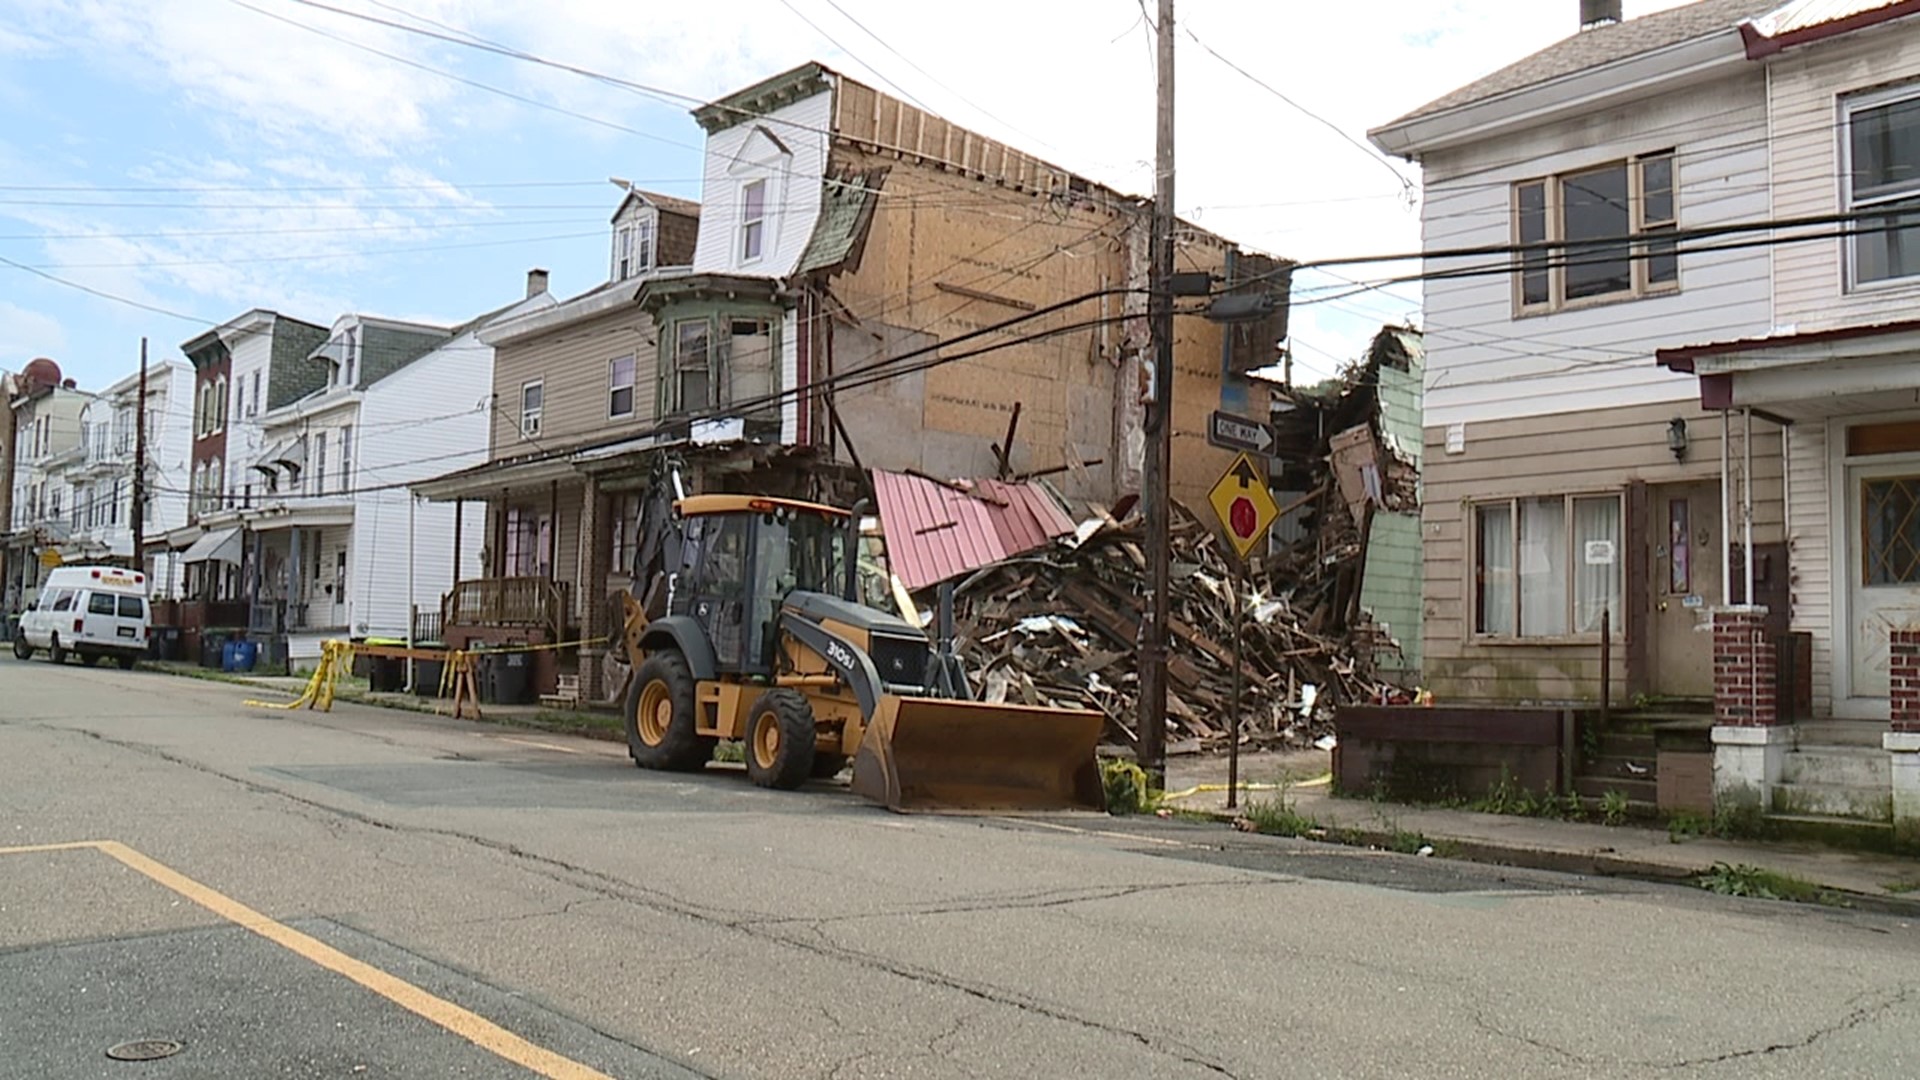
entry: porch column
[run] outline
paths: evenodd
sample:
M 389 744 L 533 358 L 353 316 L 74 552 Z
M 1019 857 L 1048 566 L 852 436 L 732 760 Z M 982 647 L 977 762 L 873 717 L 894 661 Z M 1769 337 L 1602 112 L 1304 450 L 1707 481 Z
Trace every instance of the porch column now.
M 1714 744 L 1714 785 L 1716 806 L 1752 807 L 1763 811 L 1771 808 L 1771 792 L 1780 780 L 1784 758 L 1791 745 L 1792 727 L 1780 725 L 1776 699 L 1776 649 L 1765 628 L 1767 609 L 1762 605 L 1727 606 L 1713 613 L 1713 644 L 1715 723 L 1711 736 Z
M 590 474 L 585 478 L 582 498 L 580 524 L 586 563 L 577 586 L 581 592 L 582 627 L 581 638 L 589 641 L 606 631 L 608 620 L 606 605 L 606 583 L 609 570 L 610 550 L 602 535 L 603 514 L 597 476 Z M 579 694 L 582 704 L 600 701 L 603 697 L 602 676 L 605 645 L 591 644 L 581 646 L 578 653 Z
M 1906 851 L 1920 850 L 1920 628 L 1909 628 L 1891 631 L 1889 651 L 1890 700 L 1890 730 L 1883 735 L 1883 745 L 1890 757 L 1892 809 L 1896 844 Z

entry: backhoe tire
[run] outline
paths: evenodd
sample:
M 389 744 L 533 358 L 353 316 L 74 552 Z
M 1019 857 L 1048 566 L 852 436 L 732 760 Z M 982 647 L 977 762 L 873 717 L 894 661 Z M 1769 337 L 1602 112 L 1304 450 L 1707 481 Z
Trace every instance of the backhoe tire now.
M 776 689 L 759 696 L 749 715 L 744 748 L 745 764 L 750 778 L 761 787 L 790 790 L 798 787 L 811 777 L 815 763 L 816 728 L 811 706 L 803 695 L 792 689 Z
M 846 755 L 816 752 L 810 774 L 813 779 L 822 780 L 830 779 L 838 775 L 846 766 L 849 760 Z
M 683 655 L 672 650 L 651 653 L 630 680 L 624 707 L 626 733 L 630 754 L 637 766 L 648 769 L 674 771 L 698 771 L 711 759 L 717 739 L 696 734 L 695 681 Z

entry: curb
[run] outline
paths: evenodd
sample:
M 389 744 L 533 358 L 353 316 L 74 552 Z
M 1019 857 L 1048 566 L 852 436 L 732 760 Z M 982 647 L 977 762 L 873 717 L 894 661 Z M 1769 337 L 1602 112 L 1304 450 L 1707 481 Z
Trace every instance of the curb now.
M 464 722 L 570 735 L 608 742 L 625 742 L 623 733 L 586 725 L 537 723 L 531 718 L 508 716 L 454 717 L 432 705 L 441 698 L 391 697 L 374 698 L 355 691 L 341 691 L 333 698 L 336 702 L 460 720 Z M 146 670 L 172 677 L 240 687 L 297 698 L 301 691 L 275 683 L 238 676 L 213 677 L 186 670 L 149 666 Z
M 1422 833 L 1422 837 L 1436 849 L 1432 857 L 1474 863 L 1591 876 L 1687 885 L 1710 871 L 1710 867 L 1689 868 L 1606 853 L 1547 848 L 1534 848 Z M 1920 898 L 1871 894 L 1815 882 L 1818 887 L 1834 894 L 1845 902 L 1839 909 L 1920 920 Z M 1321 836 L 1302 834 L 1290 838 L 1335 846 L 1372 848 L 1390 852 L 1396 834 L 1369 827 L 1331 825 L 1323 828 Z M 1231 827 L 1243 815 L 1225 811 L 1188 811 Z M 1797 901 L 1781 900 L 1772 902 L 1792 904 Z M 1255 835 L 1280 836 L 1256 831 Z

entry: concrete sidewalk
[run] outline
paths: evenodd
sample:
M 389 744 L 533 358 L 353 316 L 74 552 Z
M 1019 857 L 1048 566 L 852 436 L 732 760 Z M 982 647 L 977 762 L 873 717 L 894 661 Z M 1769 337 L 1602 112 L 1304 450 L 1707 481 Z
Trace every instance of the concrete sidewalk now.
M 1416 836 L 1445 856 L 1559 871 L 1644 878 L 1690 879 L 1721 863 L 1765 869 L 1869 901 L 1871 906 L 1920 915 L 1920 859 L 1794 843 L 1671 836 L 1668 831 L 1635 824 L 1617 826 L 1426 807 L 1332 796 L 1326 753 L 1311 752 L 1282 755 L 1250 755 L 1242 762 L 1241 783 L 1264 782 L 1270 789 L 1281 775 L 1292 779 L 1283 796 L 1295 815 L 1316 823 L 1329 839 L 1339 834 L 1380 847 L 1403 846 Z M 1231 821 L 1251 803 L 1282 798 L 1282 791 L 1268 790 L 1242 791 L 1237 810 L 1227 810 L 1225 791 L 1205 790 L 1171 801 L 1170 806 Z M 1175 792 L 1201 784 L 1217 785 L 1225 779 L 1224 759 L 1170 760 L 1169 789 Z
M 598 739 L 620 741 L 624 736 L 619 718 L 613 714 L 580 709 L 571 710 L 539 705 L 482 704 L 480 722 L 508 724 L 533 729 L 570 733 Z M 145 662 L 142 667 L 176 676 L 228 683 L 263 690 L 276 697 L 299 698 L 309 682 L 309 676 L 285 676 L 225 673 L 187 663 Z M 369 691 L 363 678 L 341 677 L 336 688 L 335 701 L 452 717 L 452 698 Z

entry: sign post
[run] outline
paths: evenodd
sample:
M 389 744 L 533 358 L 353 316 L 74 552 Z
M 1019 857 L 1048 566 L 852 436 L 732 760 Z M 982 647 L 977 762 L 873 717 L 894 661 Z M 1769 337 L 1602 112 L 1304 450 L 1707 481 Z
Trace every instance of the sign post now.
M 1244 562 L 1278 518 L 1279 508 L 1272 497 L 1263 472 L 1256 467 L 1249 453 L 1243 450 L 1209 493 L 1209 500 L 1235 552 L 1229 575 L 1233 624 L 1232 649 L 1232 697 L 1229 729 L 1229 768 L 1227 809 L 1238 807 L 1238 763 L 1243 691 L 1242 659 Z M 1271 437 L 1263 426 L 1259 430 Z M 1215 413 L 1216 422 L 1223 414 Z

